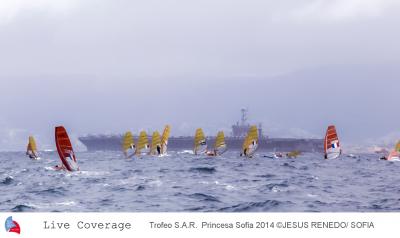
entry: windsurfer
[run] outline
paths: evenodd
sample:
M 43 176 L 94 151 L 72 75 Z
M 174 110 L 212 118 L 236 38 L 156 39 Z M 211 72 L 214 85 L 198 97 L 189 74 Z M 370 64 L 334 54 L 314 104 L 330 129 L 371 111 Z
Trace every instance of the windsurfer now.
M 32 150 L 30 150 L 28 149 L 26 153 L 27 156 L 31 159 L 35 159 L 36 157 Z
M 216 151 L 207 151 L 206 154 L 208 156 L 216 156 L 217 155 Z
M 158 147 L 156 147 L 158 155 L 162 154 L 161 153 L 161 147 L 158 143 L 157 146 Z
M 274 155 L 275 158 L 283 158 L 283 154 L 280 152 L 276 152 Z
M 243 154 L 245 156 L 247 156 L 247 148 L 245 148 Z
M 61 165 L 57 165 L 53 167 L 56 171 L 65 170 L 66 170 L 63 164 L 59 164 Z

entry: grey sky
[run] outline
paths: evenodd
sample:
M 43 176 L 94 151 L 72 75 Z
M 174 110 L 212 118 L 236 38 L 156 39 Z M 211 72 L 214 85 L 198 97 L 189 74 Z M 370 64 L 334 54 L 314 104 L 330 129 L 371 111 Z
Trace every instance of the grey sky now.
M 397 106 L 400 70 L 400 34 L 397 28 L 400 16 L 400 2 L 393 0 L 338 0 L 248 1 L 216 0 L 188 1 L 140 1 L 60 0 L 20 1 L 4 0 L 0 2 L 0 104 L 2 111 L 0 118 L 0 150 L 15 150 L 25 145 L 27 134 L 35 134 L 46 148 L 52 146 L 54 125 L 63 124 L 74 136 L 87 133 L 119 133 L 131 128 L 136 134 L 139 129 L 161 129 L 165 123 L 173 124 L 173 134 L 192 134 L 196 127 L 202 126 L 209 135 L 221 128 L 227 130 L 238 119 L 240 107 L 249 107 L 251 120 L 263 122 L 266 133 L 272 136 L 311 136 L 322 137 L 327 124 L 335 122 L 344 142 L 357 143 L 389 137 L 389 141 L 400 136 L 398 123 L 399 113 Z

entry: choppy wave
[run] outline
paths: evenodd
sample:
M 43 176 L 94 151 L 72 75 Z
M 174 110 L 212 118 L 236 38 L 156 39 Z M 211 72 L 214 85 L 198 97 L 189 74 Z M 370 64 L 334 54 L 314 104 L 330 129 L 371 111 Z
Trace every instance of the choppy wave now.
M 7 176 L 7 177 L 3 179 L 0 183 L 4 185 L 10 185 L 14 182 L 14 178 L 11 176 Z
M 192 172 L 196 172 L 205 173 L 209 174 L 217 172 L 215 171 L 217 170 L 213 167 L 192 167 L 194 168 L 190 168 L 189 171 Z
M 63 171 L 55 171 L 51 168 L 59 162 L 56 152 L 43 152 L 43 160 L 33 161 L 26 158 L 23 153 L 0 153 L 1 166 L 0 173 L 0 185 L 2 192 L 0 199 L 0 211 L 29 212 L 94 212 L 98 211 L 119 212 L 178 212 L 182 211 L 205 212 L 348 212 L 400 211 L 400 205 L 400 178 L 398 174 L 400 163 L 381 161 L 374 155 L 359 155 L 357 159 L 345 157 L 341 159 L 329 161 L 324 160 L 321 154 L 306 154 L 296 159 L 276 159 L 264 158 L 261 153 L 250 160 L 239 157 L 238 153 L 229 151 L 222 156 L 212 158 L 198 157 L 189 151 L 169 152 L 168 156 L 161 159 L 149 158 L 126 160 L 118 152 L 89 152 L 77 153 L 81 172 L 67 173 Z
M 31 212 L 35 210 L 36 209 L 32 206 L 31 206 L 20 204 L 21 205 L 16 205 L 15 207 L 10 210 L 13 212 Z
M 279 211 L 279 207 L 288 206 L 293 205 L 293 203 L 289 201 L 284 201 L 284 202 L 276 200 L 264 200 L 266 201 L 258 202 L 246 202 L 235 205 L 230 207 L 226 207 L 219 209 L 219 211 L 226 212 L 262 212 L 274 210 L 275 211 Z

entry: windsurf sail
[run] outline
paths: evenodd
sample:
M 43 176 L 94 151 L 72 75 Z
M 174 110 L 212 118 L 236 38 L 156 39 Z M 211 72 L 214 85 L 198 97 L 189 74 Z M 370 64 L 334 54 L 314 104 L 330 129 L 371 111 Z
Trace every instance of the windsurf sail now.
M 135 152 L 135 145 L 132 133 L 129 131 L 127 132 L 126 132 L 123 138 L 122 145 L 123 152 L 126 157 L 131 157 Z
M 200 128 L 198 128 L 195 133 L 194 149 L 194 153 L 195 155 L 204 154 L 207 152 L 207 148 L 206 139 L 202 129 Z
M 33 136 L 29 136 L 28 147 L 27 145 L 27 150 L 26 154 L 31 158 L 34 159 L 38 159 L 39 157 L 38 153 L 37 148 L 36 142 Z
M 68 135 L 67 132 L 64 127 L 60 126 L 55 128 L 55 138 L 57 150 L 62 163 L 64 168 L 69 171 L 74 171 L 79 170 L 79 168 L 77 164 L 77 160 L 74 152 Z
M 216 138 L 214 148 L 215 155 L 222 155 L 227 150 L 227 146 L 225 140 L 224 132 L 223 131 L 219 131 Z
M 336 129 L 334 125 L 330 125 L 327 129 L 325 138 L 324 143 L 325 159 L 333 159 L 338 158 L 341 154 L 341 148 L 339 143 L 339 139 L 337 134 Z
M 152 136 L 152 142 L 149 155 L 160 155 L 161 153 L 161 140 L 160 135 L 158 131 L 155 131 Z
M 400 140 L 396 145 L 394 149 L 391 151 L 390 152 L 388 156 L 387 155 L 387 160 L 394 161 L 400 161 Z
M 396 151 L 397 150 L 392 150 L 389 154 L 387 158 L 387 160 L 394 161 L 400 161 L 400 152 Z
M 161 142 L 161 154 L 166 154 L 168 145 L 168 140 L 170 135 L 170 131 L 171 129 L 169 125 L 166 125 L 162 135 Z
M 150 151 L 150 147 L 149 145 L 147 133 L 145 131 L 141 131 L 138 139 L 136 151 L 136 154 L 148 154 Z
M 242 148 L 242 154 L 247 157 L 252 157 L 256 150 L 257 150 L 259 141 L 258 132 L 258 130 L 256 126 L 251 126 L 245 139 Z

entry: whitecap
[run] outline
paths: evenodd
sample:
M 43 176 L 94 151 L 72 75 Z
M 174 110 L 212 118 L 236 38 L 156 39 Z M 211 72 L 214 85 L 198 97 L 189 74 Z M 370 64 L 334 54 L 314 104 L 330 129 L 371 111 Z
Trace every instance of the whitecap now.
M 280 189 L 275 186 L 271 189 L 273 190 L 271 191 L 276 193 L 282 191 Z
M 318 195 L 312 194 L 307 194 L 308 197 L 313 197 L 311 198 L 318 197 Z
M 154 180 L 156 181 L 151 181 L 147 184 L 150 185 L 155 186 L 158 187 L 159 187 L 164 183 L 160 180 Z
M 234 186 L 230 185 L 226 185 L 225 188 L 227 190 L 236 190 L 236 188 Z
M 67 201 L 63 202 L 60 202 L 54 203 L 54 205 L 59 206 L 59 205 L 64 206 L 74 206 L 77 204 L 73 201 Z
M 194 154 L 193 150 L 185 150 L 177 152 L 177 154 Z

